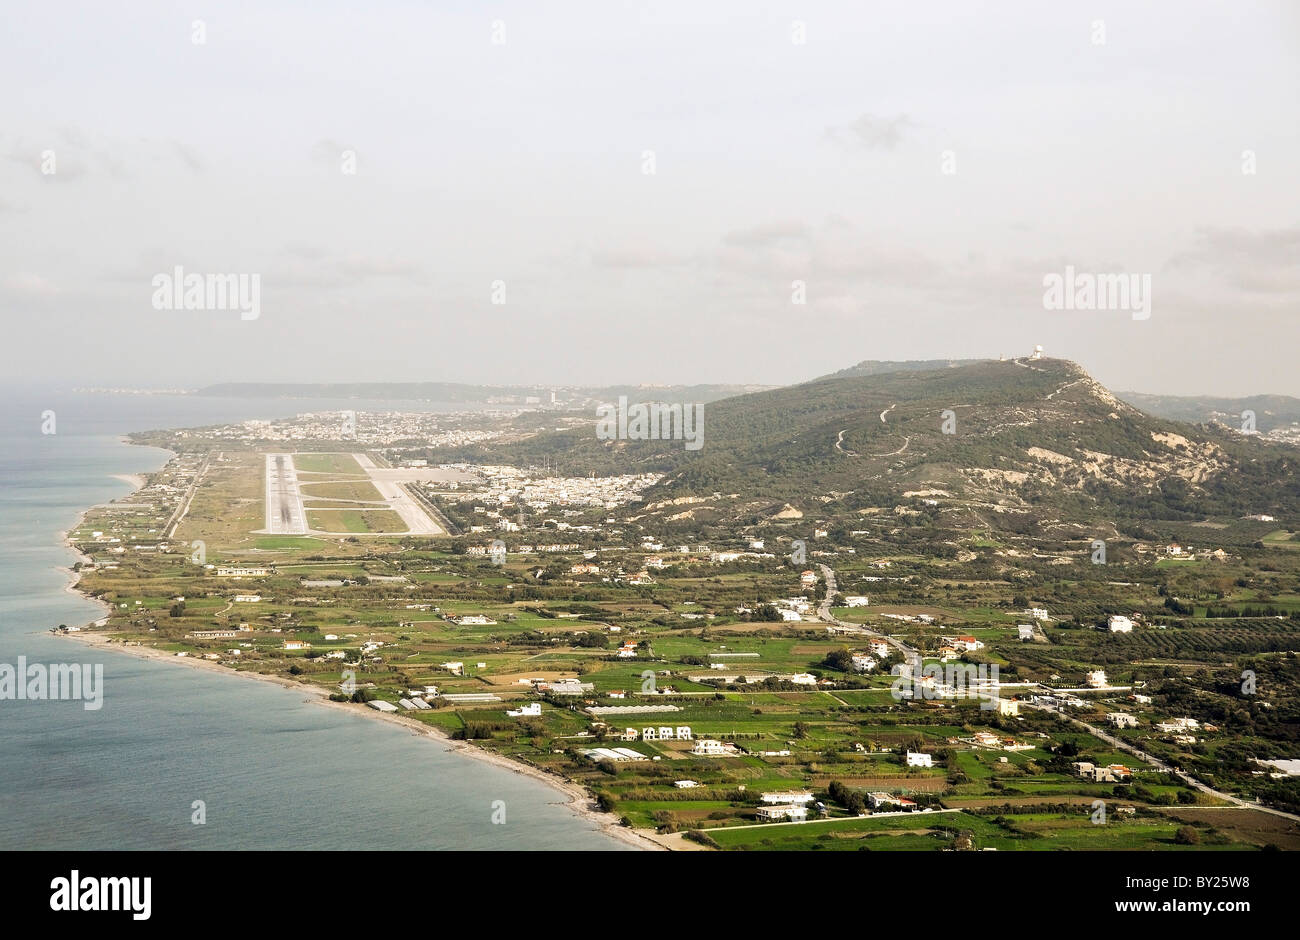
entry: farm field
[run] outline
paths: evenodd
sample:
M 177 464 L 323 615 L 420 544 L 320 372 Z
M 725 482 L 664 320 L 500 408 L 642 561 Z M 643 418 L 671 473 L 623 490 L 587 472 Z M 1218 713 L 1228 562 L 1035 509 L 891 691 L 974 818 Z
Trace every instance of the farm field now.
M 1284 757 L 1290 718 L 1299 643 L 1290 623 L 1300 595 L 1284 573 L 1268 584 L 1238 583 L 1224 562 L 1212 598 L 1194 593 L 1205 575 L 1149 562 L 1105 573 L 1054 570 L 1037 582 L 978 576 L 958 562 L 875 542 L 833 559 L 839 591 L 870 594 L 866 608 L 832 604 L 826 622 L 817 613 L 825 582 L 801 583 L 801 569 L 781 560 L 717 563 L 689 546 L 652 549 L 547 527 L 509 536 L 498 564 L 483 551 L 492 536 L 412 537 L 395 512 L 357 502 L 376 493 L 350 454 L 299 454 L 311 527 L 336 534 L 312 537 L 259 535 L 261 454 L 234 450 L 215 459 L 171 545 L 83 571 L 82 585 L 112 605 L 106 632 L 113 638 L 316 686 L 362 710 L 369 700 L 392 702 L 406 719 L 572 780 L 627 826 L 676 833 L 721 850 L 890 850 L 1254 849 L 1294 845 L 1295 831 L 1196 790 L 1164 766 L 1191 768 L 1209 785 L 1288 805 L 1290 784 L 1252 773 L 1251 752 Z M 898 696 L 902 655 L 861 628 L 911 646 L 933 670 L 998 668 L 1007 709 L 985 708 L 973 697 Z M 808 822 L 761 823 L 762 793 L 809 793 Z M 1246 668 L 1284 707 L 1274 711 L 1236 695 Z M 1035 705 L 1037 695 L 1068 688 L 1077 699 L 1067 717 Z M 1044 602 L 1052 608 L 1038 630 L 1047 642 L 1021 642 L 1017 629 Z M 1115 608 L 1135 615 L 1141 627 L 1123 636 L 1098 629 Z M 78 534 L 90 559 L 110 557 L 88 532 L 110 523 L 92 513 Z M 1195 741 L 1155 729 L 1158 723 L 1197 715 Z M 1081 764 L 1123 768 L 1122 780 L 1099 782 L 1080 776 Z M 881 796 L 914 804 L 915 812 L 874 814 L 869 803 Z M 265 573 L 223 579 L 220 565 L 254 566 Z M 1136 728 L 1109 728 L 1115 711 L 1136 716 Z M 969 546 L 991 554 L 1005 549 L 1004 538 Z M 1282 568 L 1295 557 L 1284 549 L 1265 548 Z M 1104 826 L 1090 821 L 1098 801 L 1110 808 Z M 1089 675 L 1105 670 L 1105 687 L 1089 692 Z M 563 538 L 574 541 L 561 552 L 536 549 Z M 203 544 L 205 564 L 190 557 L 192 544 Z M 428 703 L 424 710 L 400 705 L 414 696 Z M 234 602 L 235 593 L 258 595 L 258 602 Z M 925 755 L 925 766 L 910 766 L 909 753 Z M 1104 739 L 1078 723 L 1110 729 Z

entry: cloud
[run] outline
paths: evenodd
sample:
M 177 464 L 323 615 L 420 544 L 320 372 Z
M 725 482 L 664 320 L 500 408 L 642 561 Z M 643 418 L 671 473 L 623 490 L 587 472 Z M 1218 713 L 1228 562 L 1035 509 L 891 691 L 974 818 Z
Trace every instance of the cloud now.
M 52 182 L 70 182 L 85 176 L 88 171 L 87 163 L 76 153 L 64 147 L 32 147 L 21 142 L 12 146 L 4 155 L 6 159 L 31 169 L 43 179 Z
M 388 278 L 411 279 L 420 275 L 421 270 L 418 264 L 402 259 L 389 257 L 385 258 L 352 255 L 332 263 L 334 268 L 346 276 L 358 280 L 374 278 Z
M 304 288 L 315 291 L 329 291 L 358 288 L 376 280 L 419 282 L 424 280 L 425 273 L 418 263 L 394 256 L 370 256 L 355 254 L 342 257 L 324 255 L 309 245 L 295 245 L 287 246 L 281 253 L 281 259 L 265 268 L 263 280 L 265 286 Z
M 177 157 L 191 170 L 197 173 L 203 172 L 206 167 L 198 155 L 190 148 L 184 144 L 178 141 L 172 141 L 172 147 Z
M 592 267 L 614 269 L 651 269 L 671 267 L 679 267 L 689 264 L 691 259 L 687 256 L 673 253 L 651 246 L 627 246 L 615 248 L 599 249 L 592 251 L 590 258 Z
M 1171 257 L 1166 268 L 1176 271 L 1193 270 L 1198 273 L 1214 275 L 1224 284 L 1244 292 L 1260 294 L 1283 294 L 1300 293 L 1300 228 L 1284 228 L 1252 231 L 1240 228 L 1222 228 L 1208 227 L 1197 230 L 1194 246 Z
M 340 166 L 345 153 L 351 153 L 354 160 L 358 159 L 355 149 L 344 145 L 332 139 L 320 139 L 311 148 L 310 157 L 313 162 L 319 165 L 335 168 Z
M 94 137 L 75 127 L 62 127 L 55 130 L 42 141 L 18 140 L 7 147 L 3 153 L 4 158 L 30 168 L 45 181 L 52 182 L 71 182 L 85 177 L 106 174 L 116 179 L 126 179 L 133 176 L 129 168 L 138 167 L 146 161 L 166 161 L 178 160 L 194 172 L 202 172 L 205 167 L 197 152 L 179 141 L 136 138 L 129 140 Z
M 746 229 L 729 232 L 723 236 L 723 243 L 728 246 L 745 247 L 767 247 L 786 241 L 796 241 L 806 239 L 809 230 L 803 223 L 796 221 L 778 221 L 753 226 Z
M 846 124 L 828 127 L 824 135 L 833 143 L 849 150 L 894 150 L 901 141 L 906 131 L 916 126 L 909 116 L 902 114 L 890 118 L 865 114 Z
M 33 297 L 50 296 L 59 293 L 59 288 L 41 276 L 30 272 L 19 272 L 5 276 L 0 285 L 5 291 L 15 294 Z

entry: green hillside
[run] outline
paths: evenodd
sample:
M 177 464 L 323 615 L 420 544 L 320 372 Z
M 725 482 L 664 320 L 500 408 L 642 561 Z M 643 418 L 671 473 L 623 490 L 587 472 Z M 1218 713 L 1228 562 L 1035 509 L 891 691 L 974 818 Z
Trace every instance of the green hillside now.
M 1044 359 L 979 362 L 948 368 L 833 377 L 709 403 L 704 409 L 703 447 L 692 452 L 680 441 L 599 440 L 593 424 L 570 431 L 535 434 L 498 446 L 426 452 L 431 459 L 547 464 L 566 474 L 656 472 L 667 475 L 646 497 L 654 513 L 666 501 L 693 499 L 691 517 L 697 520 L 745 519 L 789 505 L 802 512 L 848 519 L 872 508 L 926 515 L 935 507 L 904 494 L 940 490 L 946 513 L 963 513 L 971 526 L 1024 530 L 1044 518 L 1086 521 L 1156 518 L 1179 519 L 1290 512 L 1300 503 L 1296 450 L 1228 432 L 1152 417 L 1117 399 L 1072 361 Z

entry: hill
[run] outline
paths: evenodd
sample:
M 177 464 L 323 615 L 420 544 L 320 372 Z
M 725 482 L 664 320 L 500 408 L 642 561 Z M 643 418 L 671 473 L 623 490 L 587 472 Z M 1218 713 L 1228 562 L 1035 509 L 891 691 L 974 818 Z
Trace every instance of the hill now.
M 936 371 L 974 364 L 985 360 L 967 359 L 960 360 L 940 359 L 938 360 L 910 360 L 902 361 L 880 360 L 865 360 L 855 365 L 821 377 L 812 381 L 850 377 L 864 377 L 901 372 L 913 372 Z
M 703 447 L 691 452 L 679 441 L 599 440 L 592 423 L 570 431 L 533 434 L 492 447 L 426 451 L 429 459 L 548 465 L 565 474 L 655 472 L 666 475 L 647 495 L 642 517 L 700 523 L 752 523 L 777 514 L 811 516 L 848 523 L 884 513 L 905 523 L 1035 532 L 1051 526 L 1107 528 L 1145 519 L 1188 520 L 1253 514 L 1294 515 L 1300 508 L 1300 455 L 1292 448 L 1226 431 L 1151 416 L 1120 400 L 1070 361 L 1017 359 L 919 370 L 891 370 L 869 375 L 840 375 L 717 401 L 704 408 Z

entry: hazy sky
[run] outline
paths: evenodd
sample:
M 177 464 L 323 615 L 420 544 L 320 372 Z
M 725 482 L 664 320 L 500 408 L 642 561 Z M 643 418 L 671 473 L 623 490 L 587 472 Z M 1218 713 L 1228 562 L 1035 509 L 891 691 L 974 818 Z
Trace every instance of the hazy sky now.
M 865 360 L 1020 355 L 1039 343 L 1119 390 L 1233 394 L 1300 391 L 1300 4 L 1259 2 L 1073 3 L 559 2 L 222 3 L 7 3 L 0 43 L 0 285 L 5 379 L 188 388 L 217 381 L 430 380 L 481 382 L 794 382 Z M 189 272 L 259 274 L 262 312 L 154 310 L 152 278 L 181 264 Z M 1151 275 L 1151 318 L 1135 321 L 1127 310 L 1044 310 L 1044 275 L 1076 271 Z M 793 303 L 792 281 L 805 283 L 806 304 Z M 504 282 L 505 304 L 493 304 L 493 281 Z

